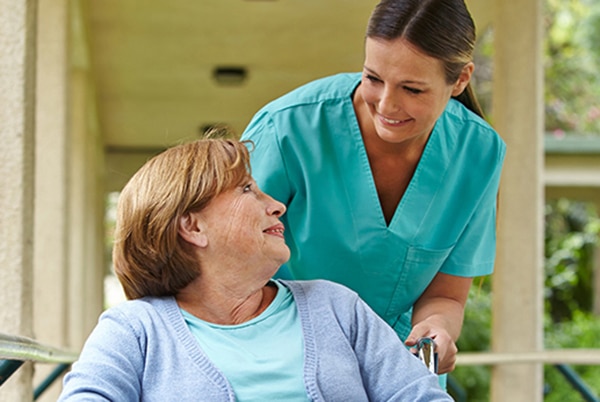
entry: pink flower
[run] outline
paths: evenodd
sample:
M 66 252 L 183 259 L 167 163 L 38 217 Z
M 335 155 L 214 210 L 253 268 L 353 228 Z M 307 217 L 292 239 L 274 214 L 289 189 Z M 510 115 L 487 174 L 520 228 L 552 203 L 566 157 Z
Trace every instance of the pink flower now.
M 591 106 L 587 113 L 587 119 L 590 121 L 596 120 L 596 119 L 600 118 L 600 107 L 596 106 Z

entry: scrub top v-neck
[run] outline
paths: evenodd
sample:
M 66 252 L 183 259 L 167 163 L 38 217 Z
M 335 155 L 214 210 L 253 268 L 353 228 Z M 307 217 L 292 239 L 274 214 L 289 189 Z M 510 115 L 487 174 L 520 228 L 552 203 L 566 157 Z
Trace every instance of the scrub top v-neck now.
M 280 271 L 280 277 L 299 279 L 323 278 L 341 283 L 353 289 L 405 339 L 410 331 L 410 312 L 412 306 L 438 272 L 471 277 L 492 273 L 495 254 L 495 203 L 505 145 L 491 127 L 456 101 L 451 100 L 432 132 L 415 172 L 389 224 L 385 221 L 352 102 L 352 94 L 360 82 L 361 74 L 341 74 L 309 83 L 270 103 L 257 113 L 241 138 L 252 140 L 251 162 L 252 174 L 261 189 L 286 205 L 288 210 L 282 219 L 286 227 L 285 238 L 292 252 L 289 262 Z

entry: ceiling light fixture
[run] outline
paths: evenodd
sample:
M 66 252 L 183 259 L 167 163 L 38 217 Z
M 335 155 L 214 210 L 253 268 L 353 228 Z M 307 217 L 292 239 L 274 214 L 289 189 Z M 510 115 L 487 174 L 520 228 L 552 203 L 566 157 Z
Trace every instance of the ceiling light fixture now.
M 213 71 L 213 77 L 219 84 L 224 85 L 240 85 L 246 80 L 247 76 L 247 72 L 246 68 L 242 67 L 232 66 L 217 66 Z

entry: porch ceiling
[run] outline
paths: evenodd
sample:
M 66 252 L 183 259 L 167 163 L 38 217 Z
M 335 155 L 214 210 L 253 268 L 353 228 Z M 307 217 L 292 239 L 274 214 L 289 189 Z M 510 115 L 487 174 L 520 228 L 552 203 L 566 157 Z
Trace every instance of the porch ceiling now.
M 216 123 L 227 123 L 240 135 L 251 117 L 263 104 L 297 86 L 318 77 L 345 71 L 360 71 L 363 59 L 363 39 L 368 17 L 377 0 L 173 0 L 167 2 L 160 0 L 86 0 L 85 7 L 88 21 L 87 34 L 98 125 L 109 154 L 147 154 L 180 141 L 197 137 L 203 126 Z M 219 84 L 212 74 L 217 67 L 243 67 L 248 74 L 243 82 Z M 489 0 L 467 0 L 479 29 L 490 22 Z

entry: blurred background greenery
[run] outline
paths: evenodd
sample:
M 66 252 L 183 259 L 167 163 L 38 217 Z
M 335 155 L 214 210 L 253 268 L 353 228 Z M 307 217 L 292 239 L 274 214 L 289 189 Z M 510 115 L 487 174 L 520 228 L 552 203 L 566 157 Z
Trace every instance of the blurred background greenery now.
M 545 214 L 546 227 L 545 232 L 545 347 L 549 349 L 572 348 L 600 348 L 600 317 L 593 312 L 593 251 L 597 248 L 600 235 L 600 220 L 596 211 L 588 204 L 572 200 L 562 199 L 547 203 Z M 490 350 L 491 316 L 491 278 L 485 277 L 479 287 L 478 281 L 473 287 L 467 304 L 464 327 L 457 345 L 460 351 L 479 351 Z M 468 402 L 481 402 L 489 400 L 490 367 L 470 366 L 458 366 L 452 376 L 465 390 Z M 583 400 L 555 367 L 550 365 L 545 367 L 546 401 L 574 401 Z M 600 366 L 578 366 L 573 368 L 581 378 L 596 394 L 600 393 Z

